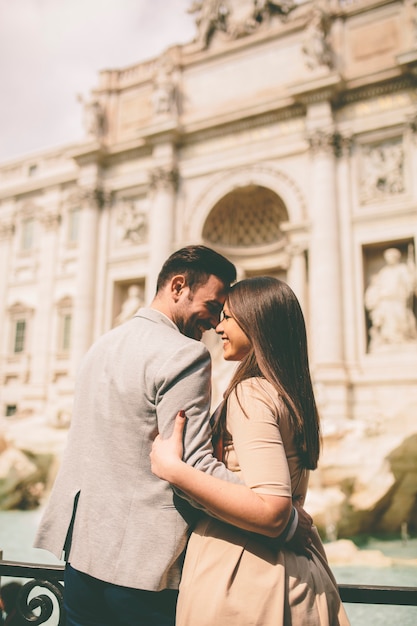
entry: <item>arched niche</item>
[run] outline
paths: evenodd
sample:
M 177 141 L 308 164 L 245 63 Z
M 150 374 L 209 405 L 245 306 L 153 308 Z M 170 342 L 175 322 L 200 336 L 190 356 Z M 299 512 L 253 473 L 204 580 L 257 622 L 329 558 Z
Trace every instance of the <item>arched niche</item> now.
M 288 221 L 288 214 L 282 199 L 274 192 L 260 185 L 250 184 L 235 189 L 227 194 L 216 203 L 209 214 L 203 226 L 202 235 L 203 241 L 208 244 L 232 253 L 239 253 L 243 248 L 247 253 L 254 252 L 259 252 L 265 247 L 276 249 L 284 244 L 286 237 L 280 226 Z
M 306 220 L 306 205 L 303 195 L 294 180 L 286 173 L 277 169 L 272 165 L 262 164 L 236 170 L 231 170 L 214 175 L 207 183 L 195 201 L 189 206 L 187 235 L 190 241 L 200 240 L 208 218 L 215 207 L 229 194 L 239 189 L 246 188 L 263 188 L 272 192 L 279 198 L 281 203 L 285 208 L 288 222 L 295 228 L 305 228 Z

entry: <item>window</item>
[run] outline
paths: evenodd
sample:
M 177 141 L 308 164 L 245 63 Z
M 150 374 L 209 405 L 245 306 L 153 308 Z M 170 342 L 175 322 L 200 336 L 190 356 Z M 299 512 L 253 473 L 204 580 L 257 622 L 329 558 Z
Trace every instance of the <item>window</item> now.
M 75 208 L 69 211 L 68 222 L 68 243 L 76 243 L 79 237 L 80 215 L 80 208 Z
M 16 413 L 17 409 L 17 405 L 13 404 L 7 404 L 5 410 L 5 416 L 8 417 L 12 416 Z
M 24 352 L 25 346 L 26 324 L 26 319 L 18 319 L 15 323 L 15 327 L 14 346 L 13 353 L 18 354 Z
M 34 239 L 34 218 L 29 218 L 24 220 L 22 224 L 22 230 L 21 249 L 25 251 L 33 249 Z
M 20 356 L 27 354 L 30 349 L 30 325 L 33 314 L 33 309 L 25 303 L 17 301 L 8 309 L 9 319 L 10 320 L 8 334 L 8 354 L 12 357 L 19 359 Z

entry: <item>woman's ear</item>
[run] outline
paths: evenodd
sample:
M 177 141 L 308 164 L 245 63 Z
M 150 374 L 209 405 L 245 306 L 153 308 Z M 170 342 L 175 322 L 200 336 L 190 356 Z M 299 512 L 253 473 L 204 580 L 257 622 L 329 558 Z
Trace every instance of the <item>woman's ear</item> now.
M 175 301 L 177 301 L 181 295 L 181 294 L 183 290 L 186 286 L 186 280 L 184 275 L 175 275 L 171 280 L 171 294 Z

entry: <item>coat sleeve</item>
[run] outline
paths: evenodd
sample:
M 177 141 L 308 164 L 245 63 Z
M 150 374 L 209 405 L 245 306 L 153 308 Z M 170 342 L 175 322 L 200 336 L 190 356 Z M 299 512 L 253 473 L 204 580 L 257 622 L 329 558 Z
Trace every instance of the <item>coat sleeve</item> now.
M 184 410 L 187 418 L 184 440 L 184 461 L 198 469 L 230 482 L 242 483 L 237 474 L 228 470 L 225 465 L 214 457 L 211 439 L 210 414 L 211 386 L 211 359 L 207 348 L 199 342 L 186 342 L 164 365 L 161 369 L 157 378 L 156 405 L 158 428 L 162 437 L 167 437 L 171 434 L 175 417 L 179 410 Z

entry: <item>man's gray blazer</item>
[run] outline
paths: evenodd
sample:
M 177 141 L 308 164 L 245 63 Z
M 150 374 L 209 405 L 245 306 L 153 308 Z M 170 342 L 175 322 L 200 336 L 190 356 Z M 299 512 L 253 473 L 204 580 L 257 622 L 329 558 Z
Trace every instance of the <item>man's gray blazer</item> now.
M 73 415 L 64 457 L 35 540 L 35 546 L 48 550 L 61 559 L 65 543 L 71 547 L 67 560 L 76 569 L 99 579 L 119 585 L 154 591 L 178 587 L 183 552 L 188 538 L 187 504 L 174 494 L 169 484 L 151 473 L 149 454 L 153 440 L 158 432 L 167 437 L 172 431 L 174 418 L 178 410 L 185 409 L 187 417 L 184 457 L 187 462 L 220 478 L 239 482 L 212 454 L 209 418 L 211 363 L 205 344 L 183 336 L 174 323 L 161 313 L 151 308 L 142 308 L 132 319 L 102 336 L 89 350 L 82 363 L 77 379 Z

